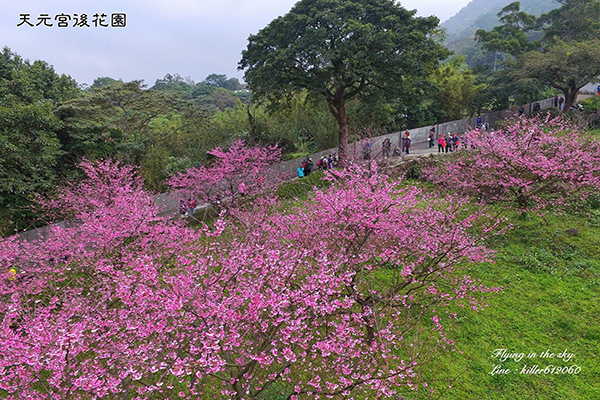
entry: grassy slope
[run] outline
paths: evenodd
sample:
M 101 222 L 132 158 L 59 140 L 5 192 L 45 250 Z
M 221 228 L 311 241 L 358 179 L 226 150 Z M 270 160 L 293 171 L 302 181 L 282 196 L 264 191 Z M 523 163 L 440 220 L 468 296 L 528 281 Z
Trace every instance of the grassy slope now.
M 493 247 L 501 251 L 497 264 L 475 271 L 474 275 L 484 280 L 487 285 L 502 285 L 505 291 L 491 299 L 489 308 L 482 312 L 461 311 L 452 335 L 463 355 L 455 353 L 446 354 L 431 366 L 426 375 L 435 390 L 434 398 L 459 399 L 600 399 L 600 303 L 600 213 L 595 212 L 591 217 L 580 215 L 548 215 L 548 226 L 538 217 L 530 217 L 526 220 L 515 216 L 510 217 L 515 228 L 493 243 Z M 519 362 L 507 361 L 502 363 L 492 358 L 493 350 L 505 347 L 510 352 L 522 353 L 549 351 L 557 354 L 567 349 L 575 357 L 568 363 L 558 359 L 524 359 Z M 523 366 L 536 364 L 543 368 L 547 365 L 579 365 L 582 371 L 577 375 L 520 375 Z M 496 363 L 512 371 L 507 375 L 489 375 Z M 416 398 L 427 398 L 424 392 Z

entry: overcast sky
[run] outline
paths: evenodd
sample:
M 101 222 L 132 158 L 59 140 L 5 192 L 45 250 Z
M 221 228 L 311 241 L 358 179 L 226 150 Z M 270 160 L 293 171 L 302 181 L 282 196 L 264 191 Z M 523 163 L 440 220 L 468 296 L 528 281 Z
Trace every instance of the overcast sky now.
M 106 0 L 102 1 L 78 0 L 0 0 L 0 45 L 9 47 L 24 58 L 31 60 L 42 59 L 53 65 L 58 73 L 66 73 L 81 83 L 91 84 L 96 77 L 105 76 L 126 80 L 143 79 L 150 86 L 168 73 L 190 77 L 197 82 L 214 73 L 241 78 L 243 73 L 237 69 L 242 50 L 246 49 L 248 36 L 257 32 L 275 18 L 288 12 L 297 0 L 150 0 L 140 1 Z M 420 16 L 437 15 L 442 22 L 458 12 L 469 0 L 405 0 L 400 2 L 406 9 L 417 9 Z M 125 13 L 126 27 L 95 28 L 91 18 L 95 13 L 108 15 L 106 21 L 110 26 L 110 14 Z M 40 14 L 49 14 L 53 27 L 20 25 L 20 14 L 30 13 L 30 23 L 37 25 Z M 74 14 L 87 14 L 89 27 L 72 27 Z M 67 28 L 58 28 L 55 16 L 62 13 L 72 17 Z

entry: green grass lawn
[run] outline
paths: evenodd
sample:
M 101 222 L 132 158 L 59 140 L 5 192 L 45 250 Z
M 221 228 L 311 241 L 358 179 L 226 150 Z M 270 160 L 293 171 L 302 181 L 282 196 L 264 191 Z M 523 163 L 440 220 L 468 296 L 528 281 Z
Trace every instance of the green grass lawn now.
M 592 136 L 596 138 L 600 137 L 600 129 L 596 129 L 594 130 L 589 130 L 588 133 Z
M 524 219 L 515 215 L 510 218 L 515 228 L 490 244 L 499 251 L 497 264 L 478 268 L 473 274 L 491 286 L 502 286 L 505 291 L 491 298 L 488 308 L 481 312 L 460 310 L 451 336 L 463 354 L 455 352 L 445 354 L 428 367 L 424 375 L 434 389 L 433 398 L 452 399 L 600 399 L 600 243 L 600 217 L 595 213 L 590 216 L 569 214 L 547 216 L 548 225 L 540 218 L 535 216 Z M 578 365 L 581 369 L 580 374 L 550 375 L 520 374 L 525 365 L 530 366 L 537 365 L 542 369 L 549 365 L 561 366 Z M 523 360 L 501 362 L 492 356 L 495 349 L 505 349 L 512 353 L 525 353 Z M 557 356 L 565 350 L 575 356 L 568 362 L 555 358 L 526 358 L 529 352 L 540 354 L 548 349 Z M 511 371 L 507 374 L 490 375 L 495 365 Z M 415 398 L 429 398 L 424 391 Z M 416 395 L 405 393 L 408 399 Z

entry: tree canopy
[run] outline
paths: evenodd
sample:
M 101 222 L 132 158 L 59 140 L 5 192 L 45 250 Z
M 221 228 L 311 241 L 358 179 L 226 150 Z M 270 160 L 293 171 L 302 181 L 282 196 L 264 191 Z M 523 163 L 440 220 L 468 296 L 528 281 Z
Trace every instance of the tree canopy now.
M 432 94 L 435 106 L 434 108 L 439 114 L 439 120 L 444 121 L 450 121 L 472 116 L 477 111 L 478 107 L 479 93 L 487 87 L 484 83 L 477 82 L 477 76 L 466 65 L 464 61 L 465 57 L 452 57 L 448 62 L 441 66 L 431 75 L 430 79 L 439 89 Z
M 534 50 L 538 44 L 529 40 L 527 33 L 535 29 L 536 23 L 536 17 L 520 10 L 520 2 L 513 2 L 505 7 L 497 14 L 498 18 L 502 25 L 495 27 L 490 31 L 486 31 L 481 29 L 476 32 L 476 39 L 483 44 L 483 49 L 494 52 L 495 51 L 510 54 L 514 56 L 518 55 L 526 51 Z
M 67 185 L 57 197 L 43 203 L 80 222 L 73 228 L 55 227 L 42 242 L 0 240 L 0 367 L 3 371 L 0 392 L 8 398 L 84 400 L 94 398 L 156 399 L 161 398 L 261 400 L 266 399 L 312 400 L 318 398 L 390 399 L 402 389 L 416 389 L 423 369 L 442 352 L 456 348 L 446 329 L 459 307 L 481 309 L 496 288 L 484 286 L 469 276 L 469 269 L 494 257 L 482 242 L 494 234 L 500 221 L 450 195 L 441 198 L 373 171 L 356 167 L 327 175 L 332 187 L 313 191 L 308 199 L 290 208 L 270 196 L 256 198 L 246 207 L 235 210 L 235 218 L 220 218 L 213 224 L 196 229 L 168 216 L 162 216 L 131 167 L 108 161 L 80 164 L 87 177 L 80 184 Z M 253 156 L 244 161 L 248 170 L 254 167 Z
M 537 18 L 520 11 L 520 2 L 515 2 L 507 6 L 498 15 L 503 24 L 489 32 L 477 31 L 477 38 L 488 51 L 498 51 L 510 54 L 514 57 L 513 61 L 509 64 L 514 81 L 536 79 L 539 83 L 562 91 L 565 99 L 564 110 L 568 110 L 576 99 L 579 89 L 596 78 L 600 72 L 600 42 L 598 38 L 600 31 L 600 2 L 596 0 L 558 0 L 563 6 Z M 532 33 L 536 33 L 540 40 L 532 41 Z
M 0 54 L 0 232 L 7 227 L 22 227 L 27 225 L 33 217 L 30 200 L 39 193 L 49 189 L 54 183 L 57 176 L 55 168 L 62 153 L 55 131 L 61 127 L 61 123 L 53 113 L 53 104 L 73 97 L 80 93 L 76 83 L 69 75 L 58 75 L 48 63 L 39 60 L 32 62 L 23 59 L 5 46 Z
M 576 98 L 577 94 L 582 87 L 591 82 L 600 74 L 600 41 L 596 39 L 582 42 L 567 42 L 559 41 L 543 53 L 533 53 L 523 61 L 522 68 L 523 75 L 535 78 L 544 83 L 563 92 L 565 96 L 565 104 L 564 109 L 568 110 Z
M 247 49 L 243 53 L 238 67 L 245 70 L 245 80 L 249 83 L 254 96 L 276 102 L 287 99 L 294 93 L 305 89 L 312 95 L 326 100 L 330 111 L 337 120 L 339 128 L 339 146 L 340 162 L 344 162 L 347 154 L 348 132 L 348 118 L 345 107 L 348 100 L 374 94 L 385 97 L 402 96 L 414 89 L 416 81 L 430 72 L 448 53 L 435 38 L 439 21 L 436 17 L 415 17 L 415 11 L 408 11 L 391 0 L 302 0 L 295 5 L 289 13 L 274 20 L 256 34 L 250 36 Z

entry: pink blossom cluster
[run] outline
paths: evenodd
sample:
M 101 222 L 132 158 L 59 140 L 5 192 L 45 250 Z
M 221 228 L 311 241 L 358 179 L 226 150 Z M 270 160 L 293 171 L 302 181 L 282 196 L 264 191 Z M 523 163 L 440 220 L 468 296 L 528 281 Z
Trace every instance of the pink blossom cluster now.
M 553 118 L 549 114 L 545 117 L 521 118 L 515 123 L 496 131 L 472 130 L 461 139 L 466 151 L 460 152 L 449 160 L 445 160 L 423 172 L 429 180 L 446 187 L 476 197 L 486 202 L 506 201 L 523 210 L 538 210 L 552 206 L 560 206 L 575 202 L 579 202 L 600 189 L 600 141 L 587 138 L 578 128 L 561 117 Z
M 45 241 L 32 243 L 7 238 L 0 243 L 0 393 L 8 399 L 189 398 L 257 399 L 270 390 L 283 390 L 289 399 L 343 398 L 384 398 L 407 386 L 416 388 L 418 367 L 440 349 L 454 349 L 442 325 L 452 316 L 448 306 L 455 304 L 479 309 L 488 295 L 499 289 L 485 287 L 468 277 L 468 268 L 493 259 L 493 254 L 480 241 L 498 231 L 500 221 L 460 206 L 465 201 L 450 195 L 439 200 L 417 188 L 390 182 L 375 169 L 353 168 L 328 174 L 333 187 L 315 193 L 295 210 L 266 202 L 250 211 L 239 210 L 237 219 L 215 221 L 214 226 L 193 230 L 180 221 L 162 218 L 130 168 L 110 162 L 95 164 L 86 161 L 82 166 L 88 178 L 51 203 L 69 211 L 81 224 L 71 228 L 55 228 Z M 7 272 L 16 267 L 16 277 Z
M 207 153 L 217 158 L 210 166 L 202 166 L 187 169 L 184 173 L 177 174 L 169 180 L 169 185 L 179 191 L 184 197 L 189 196 L 199 199 L 204 202 L 209 203 L 218 202 L 237 205 L 237 201 L 241 196 L 255 194 L 282 180 L 268 166 L 279 162 L 281 157 L 281 151 L 276 145 L 271 147 L 247 147 L 242 140 L 236 140 L 227 151 L 220 148 L 213 149 Z

